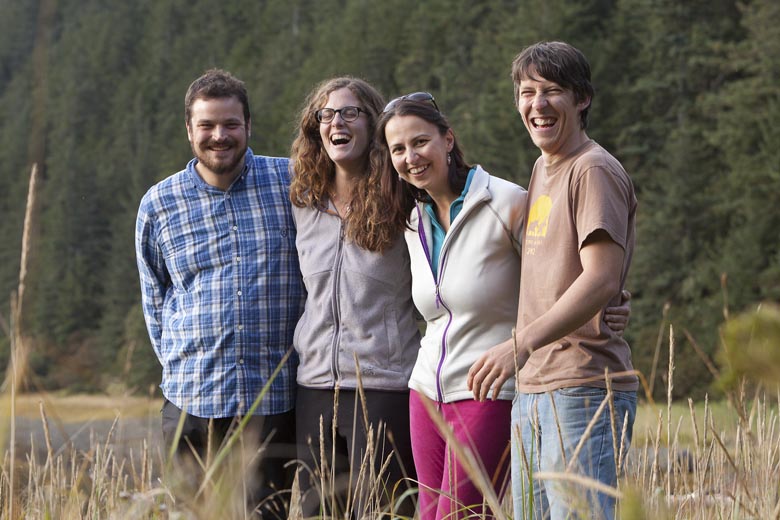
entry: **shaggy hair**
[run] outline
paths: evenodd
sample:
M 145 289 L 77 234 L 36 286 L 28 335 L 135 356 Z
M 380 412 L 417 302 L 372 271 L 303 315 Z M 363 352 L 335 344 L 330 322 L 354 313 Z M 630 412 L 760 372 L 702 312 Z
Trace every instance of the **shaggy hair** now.
M 365 158 L 364 174 L 354 186 L 351 198 L 351 211 L 344 216 L 345 236 L 364 249 L 381 253 L 390 247 L 402 233 L 406 216 L 397 209 L 389 208 L 382 197 L 378 171 L 371 168 L 369 157 L 373 147 L 376 122 L 384 106 L 384 99 L 371 85 L 360 79 L 347 76 L 326 80 L 315 87 L 307 97 L 300 112 L 298 131 L 291 148 L 291 165 L 294 173 L 290 188 L 290 201 L 298 207 L 325 208 L 335 179 L 335 165 L 324 149 L 320 134 L 320 124 L 314 115 L 317 110 L 324 107 L 330 93 L 347 87 L 358 99 L 369 120 L 368 149 Z
M 564 42 L 540 42 L 526 48 L 513 59 L 511 76 L 514 84 L 515 103 L 517 107 L 519 99 L 519 86 L 521 81 L 525 79 L 539 80 L 537 76 L 556 83 L 560 86 L 573 92 L 576 102 L 580 103 L 588 99 L 592 102 L 595 92 L 591 80 L 591 71 L 589 63 L 583 53 L 571 45 Z M 590 104 L 581 111 L 581 129 L 587 129 Z

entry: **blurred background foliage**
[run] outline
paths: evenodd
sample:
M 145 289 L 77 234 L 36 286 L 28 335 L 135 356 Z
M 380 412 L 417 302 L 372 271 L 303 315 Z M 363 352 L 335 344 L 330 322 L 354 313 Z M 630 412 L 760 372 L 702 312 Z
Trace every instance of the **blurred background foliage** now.
M 210 67 L 226 68 L 248 84 L 253 117 L 251 145 L 256 154 L 287 155 L 302 100 L 313 84 L 332 75 L 350 74 L 368 79 L 388 98 L 416 90 L 430 90 L 451 120 L 469 158 L 495 174 L 526 186 L 536 153 L 513 107 L 510 61 L 525 46 L 538 40 L 562 39 L 582 49 L 591 61 L 596 89 L 589 134 L 621 159 L 635 182 L 639 203 L 637 248 L 628 286 L 635 296 L 629 335 L 636 367 L 650 377 L 659 329 L 669 323 L 675 324 L 677 360 L 676 396 L 698 396 L 714 389 L 709 372 L 688 342 L 692 340 L 711 358 L 719 348 L 719 328 L 728 313 L 751 309 L 760 301 L 780 302 L 780 4 L 774 0 L 429 0 L 222 0 L 0 0 L 0 314 L 7 318 L 11 293 L 17 284 L 26 189 L 32 163 L 42 168 L 21 330 L 32 349 L 30 388 L 93 391 L 119 386 L 144 393 L 160 376 L 143 324 L 133 249 L 133 230 L 138 201 L 150 185 L 181 169 L 191 156 L 183 122 L 183 97 L 189 82 Z M 7 363 L 10 342 L 0 338 L 0 363 Z M 665 370 L 659 368 L 655 389 L 662 394 Z

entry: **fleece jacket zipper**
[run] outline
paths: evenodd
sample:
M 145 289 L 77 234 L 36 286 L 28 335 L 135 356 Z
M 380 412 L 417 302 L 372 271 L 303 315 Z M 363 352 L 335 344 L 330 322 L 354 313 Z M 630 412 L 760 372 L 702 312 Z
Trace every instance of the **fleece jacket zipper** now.
M 332 353 L 331 368 L 334 386 L 340 379 L 339 365 L 338 360 L 341 331 L 340 318 L 340 303 L 339 292 L 342 262 L 343 262 L 344 228 L 344 224 L 343 220 L 339 219 L 340 225 L 339 237 L 335 261 L 333 268 L 332 303 L 332 309 L 334 321 L 334 329 L 333 340 L 331 349 Z
M 445 236 L 441 249 L 437 274 L 434 278 L 436 303 L 436 308 L 444 307 L 448 314 L 448 319 L 442 335 L 439 360 L 436 371 L 436 387 L 438 402 L 443 404 L 442 374 L 443 366 L 448 352 L 447 335 L 453 320 L 453 315 L 451 310 L 444 301 L 441 295 L 441 285 L 448 255 L 448 243 L 452 241 L 459 230 L 463 225 L 463 221 L 486 197 L 480 194 L 472 203 L 463 207 L 459 215 L 451 225 L 450 230 Z M 427 243 L 427 238 L 424 227 L 422 213 L 418 203 L 416 207 L 418 218 L 418 234 L 429 265 L 432 263 L 432 256 Z

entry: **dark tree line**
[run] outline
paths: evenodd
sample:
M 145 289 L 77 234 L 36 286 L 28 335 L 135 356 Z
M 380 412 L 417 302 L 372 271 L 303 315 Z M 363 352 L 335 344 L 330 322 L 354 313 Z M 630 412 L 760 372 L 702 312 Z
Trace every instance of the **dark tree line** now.
M 709 373 L 688 343 L 691 337 L 708 355 L 716 351 L 725 309 L 734 312 L 780 296 L 780 5 L 774 0 L 521 0 L 430 0 L 281 0 L 218 2 L 214 0 L 119 1 L 105 0 L 1 0 L 0 9 L 0 296 L 0 310 L 5 318 L 18 277 L 24 206 L 31 163 L 39 162 L 41 175 L 22 328 L 32 347 L 30 386 L 95 390 L 119 384 L 143 392 L 158 380 L 158 369 L 143 326 L 133 248 L 134 221 L 139 198 L 151 184 L 182 168 L 191 156 L 183 123 L 183 96 L 189 82 L 210 66 L 228 69 L 248 83 L 253 112 L 252 148 L 258 153 L 287 155 L 301 101 L 313 84 L 332 75 L 350 74 L 366 78 L 389 97 L 415 90 L 431 91 L 454 125 L 470 159 L 492 172 L 526 186 L 536 153 L 513 107 L 510 62 L 523 46 L 539 40 L 563 39 L 582 49 L 592 62 L 596 91 L 589 135 L 619 156 L 634 180 L 639 198 L 638 244 L 629 283 L 634 295 L 634 313 L 629 332 L 637 368 L 649 377 L 664 304 L 670 305 L 666 322 L 675 324 L 678 373 L 685 374 L 674 384 L 679 396 L 709 391 Z M 8 360 L 9 340 L 0 339 L 0 362 Z

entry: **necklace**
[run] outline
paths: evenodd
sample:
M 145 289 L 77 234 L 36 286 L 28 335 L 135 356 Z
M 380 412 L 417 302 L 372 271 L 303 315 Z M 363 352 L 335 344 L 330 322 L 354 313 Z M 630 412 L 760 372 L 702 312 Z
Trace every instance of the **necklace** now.
M 350 213 L 351 209 L 351 200 L 347 202 L 343 202 L 337 194 L 333 191 L 329 191 L 329 196 L 339 216 L 346 217 Z

